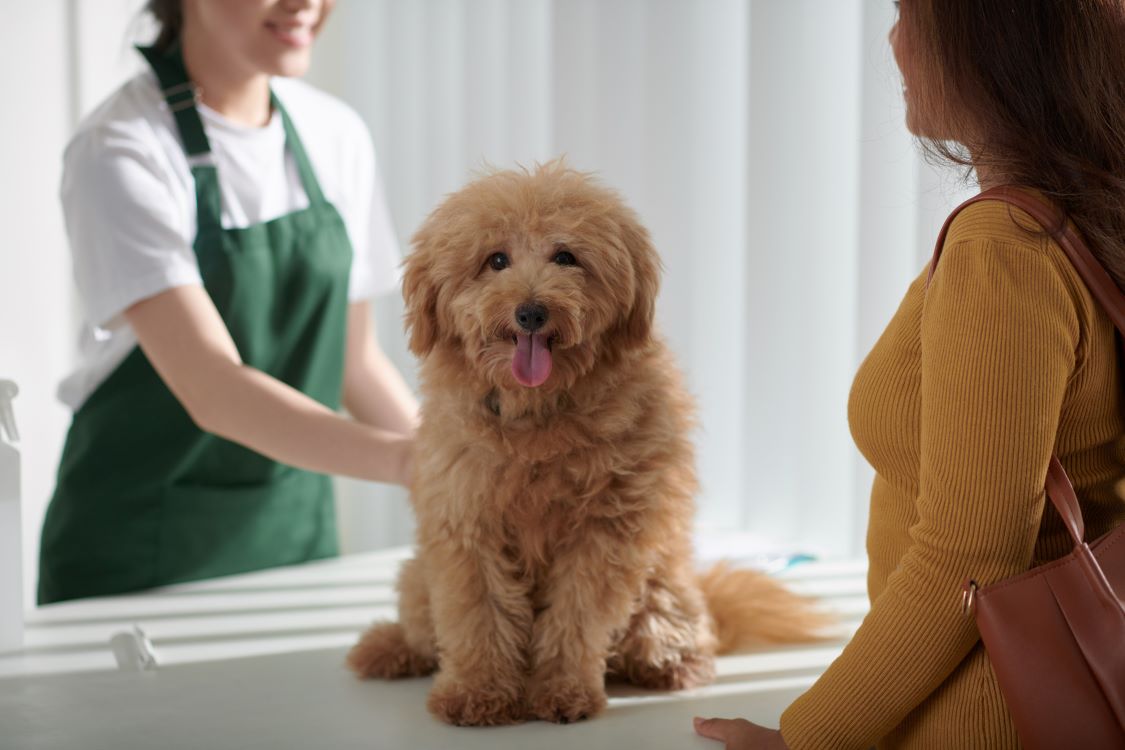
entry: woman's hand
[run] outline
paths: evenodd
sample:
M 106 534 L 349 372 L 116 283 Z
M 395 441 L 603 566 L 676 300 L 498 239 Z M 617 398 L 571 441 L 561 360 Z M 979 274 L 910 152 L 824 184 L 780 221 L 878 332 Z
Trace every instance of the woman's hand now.
M 124 314 L 148 360 L 196 424 L 204 430 L 247 447 L 281 463 L 321 473 L 346 475 L 371 481 L 392 482 L 408 487 L 413 469 L 413 445 L 414 413 L 404 408 L 403 431 L 371 426 L 342 416 L 302 392 L 260 370 L 244 365 L 238 350 L 212 300 L 201 285 L 176 286 L 132 305 Z
M 723 742 L 727 750 L 789 750 L 779 731 L 759 726 L 743 719 L 722 719 L 718 718 L 706 719 L 695 717 L 693 723 L 696 732 L 701 736 Z

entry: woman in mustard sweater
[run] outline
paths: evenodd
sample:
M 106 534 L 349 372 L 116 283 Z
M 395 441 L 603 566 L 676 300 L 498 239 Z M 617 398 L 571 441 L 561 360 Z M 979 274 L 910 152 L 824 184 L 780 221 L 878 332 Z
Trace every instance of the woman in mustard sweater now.
M 923 269 L 854 379 L 848 417 L 857 445 L 875 469 L 868 534 L 870 612 L 840 657 L 781 717 L 780 732 L 739 720 L 696 720 L 696 731 L 733 749 L 1016 748 L 1019 743 L 973 620 L 961 612 L 961 582 L 968 575 L 987 585 L 1067 554 L 1073 545 L 1055 512 L 1045 510 L 1044 483 L 1050 455 L 1057 452 L 1077 491 L 1091 540 L 1125 520 L 1125 503 L 1116 488 L 1125 471 L 1120 381 L 1114 328 L 1059 248 L 1021 210 L 993 201 L 972 204 L 954 220 L 930 285 Z M 1123 0 L 904 0 L 890 40 L 903 75 L 908 127 L 936 153 L 975 170 L 982 189 L 1004 184 L 1020 185 L 1063 208 L 1120 286 L 1125 287 L 1125 7 Z

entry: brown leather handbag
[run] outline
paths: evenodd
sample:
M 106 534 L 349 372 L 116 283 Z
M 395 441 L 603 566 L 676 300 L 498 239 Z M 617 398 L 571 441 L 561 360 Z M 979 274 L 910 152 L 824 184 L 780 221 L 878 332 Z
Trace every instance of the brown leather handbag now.
M 1023 747 L 1030 749 L 1125 750 L 1125 605 L 1117 592 L 1125 593 L 1125 523 L 1088 545 L 1084 540 L 1084 522 L 1073 487 L 1057 456 L 1051 456 L 1044 490 L 1063 520 L 1076 546 L 1064 557 L 1008 579 L 979 588 L 974 580 L 965 581 L 963 604 L 966 614 L 975 612 L 977 626 Z M 940 233 L 929 273 L 932 278 L 950 224 L 961 208 L 981 200 L 1002 200 L 1028 212 L 1061 247 L 1096 299 L 1108 313 L 1119 332 L 1125 335 L 1125 297 L 1058 209 L 1015 187 L 999 187 L 979 194 L 954 210 Z

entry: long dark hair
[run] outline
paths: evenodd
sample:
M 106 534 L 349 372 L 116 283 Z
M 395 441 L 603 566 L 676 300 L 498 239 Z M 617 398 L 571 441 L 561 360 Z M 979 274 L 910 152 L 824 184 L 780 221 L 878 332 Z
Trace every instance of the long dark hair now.
M 146 8 L 155 18 L 160 26 L 160 31 L 154 44 L 157 49 L 165 50 L 179 38 L 183 23 L 182 0 L 148 0 Z
M 1123 290 L 1125 286 L 1125 4 L 1120 0 L 908 0 L 902 3 L 902 20 L 915 43 L 916 55 L 929 89 L 923 93 L 959 142 L 924 140 L 930 154 L 963 166 L 986 166 L 1014 183 L 1036 188 L 1063 208 L 1089 241 L 1091 248 Z

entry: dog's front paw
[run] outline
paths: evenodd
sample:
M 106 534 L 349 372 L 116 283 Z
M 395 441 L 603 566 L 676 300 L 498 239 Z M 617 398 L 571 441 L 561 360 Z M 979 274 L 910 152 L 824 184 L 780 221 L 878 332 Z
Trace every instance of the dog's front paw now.
M 583 720 L 601 712 L 606 707 L 606 696 L 603 684 L 595 683 L 587 684 L 573 678 L 552 678 L 535 683 L 529 692 L 528 709 L 531 716 L 547 721 L 564 724 Z
M 427 704 L 430 712 L 446 723 L 458 726 L 494 726 L 521 723 L 524 719 L 522 696 L 518 687 L 497 681 L 487 684 L 468 684 L 452 678 L 444 678 L 440 674 L 429 696 Z
M 407 644 L 404 630 L 399 623 L 383 622 L 377 623 L 364 633 L 360 640 L 349 652 L 346 658 L 347 666 L 361 678 L 374 678 L 389 679 L 427 675 L 432 673 L 438 665 L 433 657 L 418 653 Z

